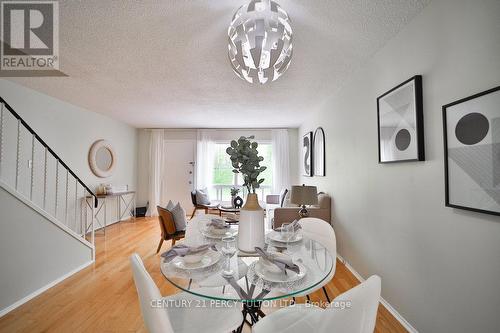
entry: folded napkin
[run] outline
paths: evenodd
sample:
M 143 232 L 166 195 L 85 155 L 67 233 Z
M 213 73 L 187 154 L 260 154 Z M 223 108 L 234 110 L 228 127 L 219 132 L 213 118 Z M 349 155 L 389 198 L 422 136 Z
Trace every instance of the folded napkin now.
M 191 255 L 199 253 L 204 251 L 210 248 L 215 249 L 214 245 L 209 244 L 193 247 L 182 244 L 177 244 L 167 251 L 162 254 L 161 257 L 165 258 L 165 262 L 169 262 L 173 259 L 178 256 L 183 257 L 187 255 Z
M 275 231 L 279 231 L 277 232 L 283 231 L 286 227 L 286 231 L 287 230 L 291 231 L 295 233 L 299 231 L 302 228 L 298 220 L 294 220 L 294 221 L 285 227 L 282 226 L 275 229 Z
M 261 257 L 277 266 L 279 268 L 286 274 L 286 270 L 291 270 L 298 274 L 300 273 L 300 269 L 297 265 L 293 263 L 292 258 L 283 256 L 279 256 L 269 253 L 265 251 L 261 248 L 259 247 L 255 247 L 255 250 Z
M 230 228 L 230 225 L 229 225 L 224 221 L 221 219 L 211 219 L 211 221 L 206 225 L 213 227 L 217 229 L 223 229 Z

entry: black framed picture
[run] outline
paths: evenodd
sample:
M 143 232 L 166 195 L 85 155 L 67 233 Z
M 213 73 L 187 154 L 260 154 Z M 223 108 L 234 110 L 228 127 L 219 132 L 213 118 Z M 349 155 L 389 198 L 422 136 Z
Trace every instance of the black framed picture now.
M 312 176 L 312 153 L 313 155 L 312 146 L 313 139 L 312 134 L 312 132 L 307 132 L 303 137 L 303 146 L 302 150 L 303 154 L 302 172 L 304 176 Z
M 387 163 L 409 161 L 425 161 L 424 142 L 423 111 L 422 90 L 422 76 L 416 75 L 383 94 L 377 98 L 378 142 L 379 163 Z
M 324 131 L 322 127 L 318 127 L 314 132 L 313 143 L 313 176 L 325 176 L 325 135 Z
M 500 215 L 500 86 L 443 106 L 444 149 L 445 181 L 445 206 L 496 215 Z

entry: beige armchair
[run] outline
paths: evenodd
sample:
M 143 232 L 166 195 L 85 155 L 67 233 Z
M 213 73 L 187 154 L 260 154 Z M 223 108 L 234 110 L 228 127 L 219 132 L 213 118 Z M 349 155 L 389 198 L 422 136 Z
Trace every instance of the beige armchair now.
M 307 210 L 309 213 L 309 217 L 313 217 L 321 219 L 326 221 L 331 224 L 331 197 L 327 194 L 320 192 L 318 195 L 318 204 L 307 208 Z M 296 219 L 300 219 L 299 212 L 300 207 L 283 207 L 274 209 L 274 219 L 273 228 L 280 227 L 284 223 L 289 223 Z

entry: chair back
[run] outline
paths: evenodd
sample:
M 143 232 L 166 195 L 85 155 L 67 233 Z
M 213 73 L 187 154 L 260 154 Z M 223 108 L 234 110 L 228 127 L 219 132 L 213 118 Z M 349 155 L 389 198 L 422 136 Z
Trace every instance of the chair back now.
M 333 260 L 333 266 L 329 276 L 326 281 L 328 281 L 334 276 L 336 267 L 336 238 L 335 233 L 332 226 L 327 222 L 321 219 L 317 218 L 303 218 L 299 220 L 299 222 L 302 228 L 302 232 L 305 237 L 312 239 L 319 242 L 326 248 Z
M 192 191 L 190 192 L 192 203 L 195 206 L 197 206 L 196 195 L 196 191 Z
M 176 229 L 175 224 L 172 213 L 168 210 L 160 206 L 157 206 L 157 210 L 159 215 L 159 221 L 163 239 L 169 239 L 172 235 L 176 233 Z
M 280 207 L 284 207 L 285 200 L 287 196 L 288 192 L 288 189 L 286 188 L 284 189 L 282 189 L 279 195 L 279 203 Z
M 336 297 L 328 308 L 323 312 L 319 332 L 339 332 L 362 333 L 373 333 L 375 328 L 377 313 L 381 291 L 381 280 L 379 276 L 374 275 L 359 285 Z M 350 308 L 346 307 L 342 309 L 340 305 L 350 302 Z
M 173 333 L 173 329 L 170 322 L 166 309 L 162 307 L 155 307 L 153 300 L 161 300 L 162 297 L 158 288 L 153 280 L 145 268 L 140 256 L 136 253 L 135 253 L 130 256 L 130 261 L 132 268 L 134 280 L 139 298 L 142 317 L 149 332 L 154 333 Z M 158 305 L 162 305 L 160 301 Z

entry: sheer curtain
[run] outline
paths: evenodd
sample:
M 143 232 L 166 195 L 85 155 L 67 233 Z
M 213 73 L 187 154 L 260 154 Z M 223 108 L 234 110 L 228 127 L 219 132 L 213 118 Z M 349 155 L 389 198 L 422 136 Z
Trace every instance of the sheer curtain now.
M 164 174 L 166 165 L 165 160 L 166 155 L 165 148 L 165 143 L 164 130 L 160 129 L 155 129 L 150 132 L 149 151 L 149 185 L 148 200 L 149 202 L 147 216 L 158 216 L 156 205 L 164 205 L 165 183 L 165 179 Z
M 196 189 L 202 189 L 207 188 L 210 192 L 212 185 L 213 171 L 215 148 L 215 141 L 213 135 L 214 131 L 210 130 L 197 130 L 197 148 L 196 171 Z
M 272 129 L 272 143 L 273 171 L 273 193 L 278 194 L 282 189 L 286 188 L 290 191 L 290 172 L 289 149 L 289 135 L 287 129 Z

